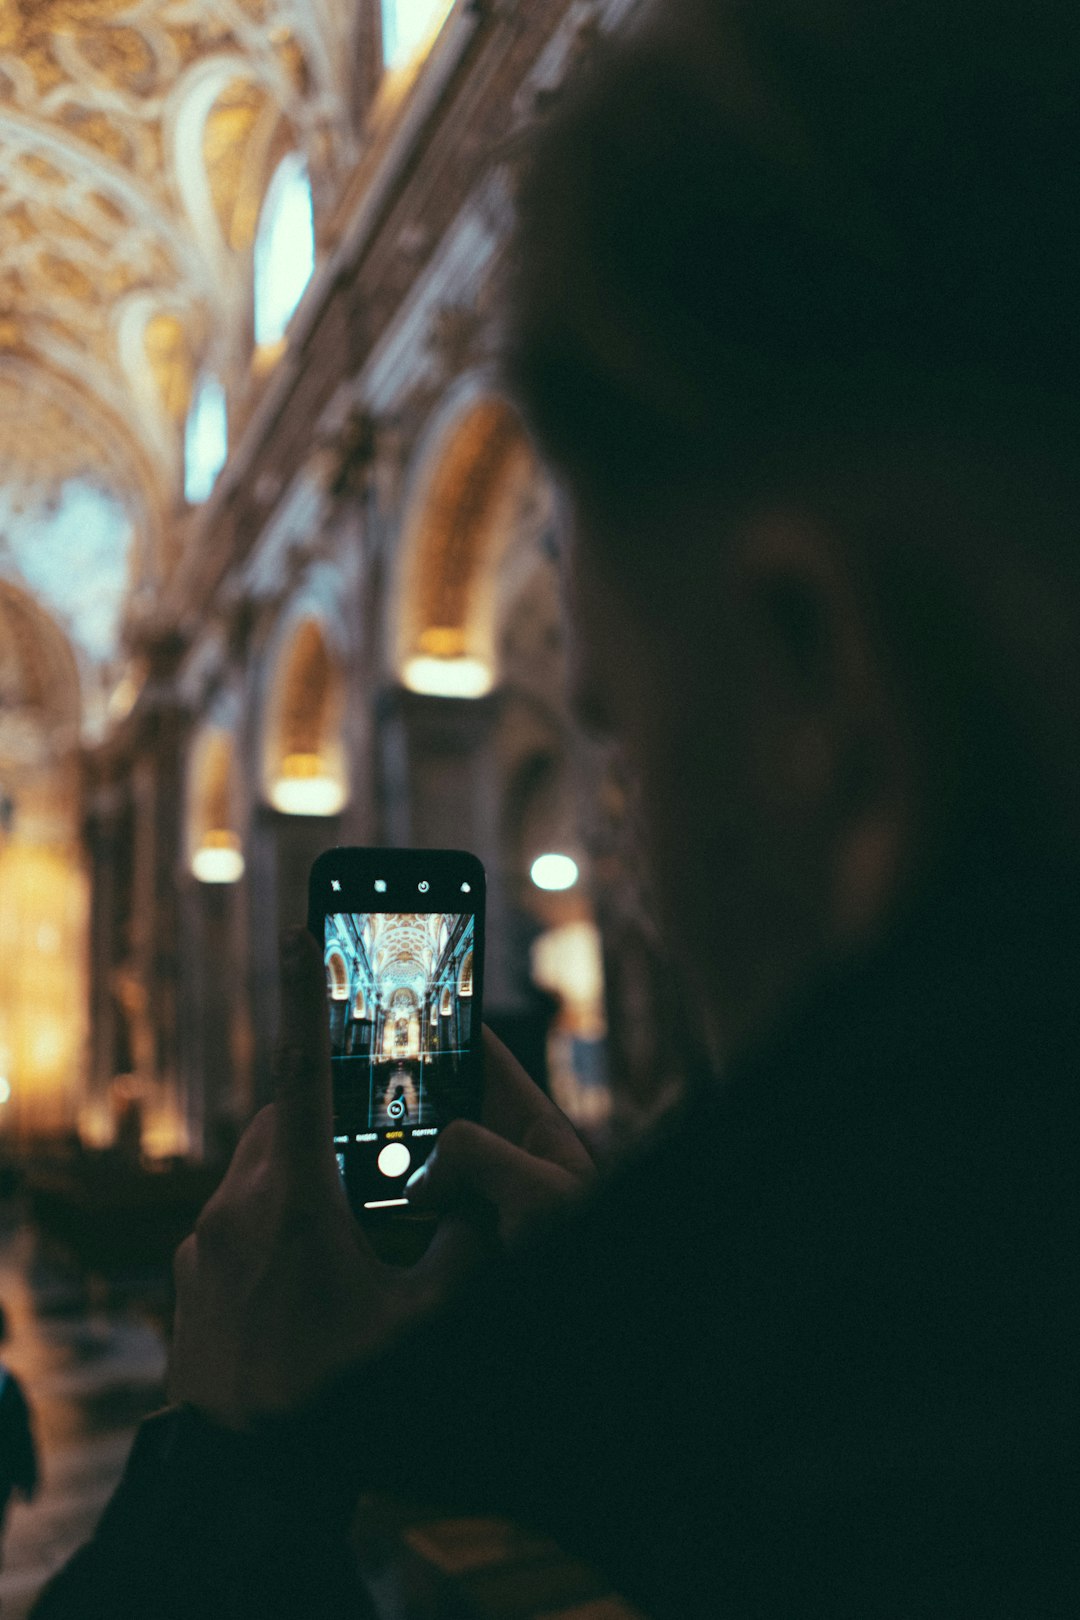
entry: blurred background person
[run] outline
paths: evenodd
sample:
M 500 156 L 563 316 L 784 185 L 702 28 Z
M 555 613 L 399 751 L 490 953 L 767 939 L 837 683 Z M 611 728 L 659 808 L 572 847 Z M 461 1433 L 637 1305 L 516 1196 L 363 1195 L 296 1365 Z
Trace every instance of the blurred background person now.
M 38 1461 L 29 1405 L 18 1379 L 0 1359 L 0 1557 L 2 1557 L 2 1537 L 10 1498 L 15 1489 L 27 1503 L 36 1496 L 39 1480 Z M 6 1312 L 0 1304 L 0 1347 L 8 1338 Z

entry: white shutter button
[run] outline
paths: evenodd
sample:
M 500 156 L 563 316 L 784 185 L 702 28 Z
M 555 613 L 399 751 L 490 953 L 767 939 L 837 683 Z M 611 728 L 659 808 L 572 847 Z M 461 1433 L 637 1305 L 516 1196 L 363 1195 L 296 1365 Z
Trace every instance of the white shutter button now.
M 379 1154 L 377 1160 L 378 1168 L 383 1175 L 389 1178 L 397 1178 L 405 1174 L 411 1163 L 411 1153 L 402 1141 L 393 1141 L 386 1144 Z

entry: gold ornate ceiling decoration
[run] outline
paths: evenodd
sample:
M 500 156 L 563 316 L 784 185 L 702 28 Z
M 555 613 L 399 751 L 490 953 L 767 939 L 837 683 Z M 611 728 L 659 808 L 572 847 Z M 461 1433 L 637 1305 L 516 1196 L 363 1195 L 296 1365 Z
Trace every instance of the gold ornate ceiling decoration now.
M 419 997 L 423 996 L 429 978 L 434 969 L 446 932 L 442 917 L 437 914 L 380 914 L 371 916 L 370 959 L 380 993 L 384 996 L 394 989 L 409 988 Z
M 278 158 L 294 147 L 307 156 L 317 205 L 331 202 L 353 157 L 349 97 L 351 5 L 345 0 L 0 0 L 0 486 L 22 489 L 31 506 L 77 475 L 94 481 L 126 505 L 142 541 L 134 553 L 143 582 L 153 582 L 162 564 L 158 545 L 179 490 L 182 425 L 197 370 L 208 364 L 227 380 L 244 374 L 249 336 L 251 249 L 262 198 Z

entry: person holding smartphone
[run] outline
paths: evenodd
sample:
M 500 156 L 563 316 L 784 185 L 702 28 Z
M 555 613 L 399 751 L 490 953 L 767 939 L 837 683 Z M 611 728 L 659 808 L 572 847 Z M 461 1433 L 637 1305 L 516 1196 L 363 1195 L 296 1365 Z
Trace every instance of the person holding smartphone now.
M 355 1615 L 359 1600 L 343 1537 L 360 1490 L 381 1486 L 454 1509 L 501 1511 L 553 1532 L 651 1617 L 1017 1617 L 1076 1613 L 1080 1038 L 1080 604 L 1076 274 L 1080 12 L 1051 0 L 758 0 L 664 5 L 603 58 L 539 142 L 523 201 L 507 371 L 567 501 L 566 569 L 581 714 L 620 741 L 638 786 L 651 881 L 710 1065 L 693 1079 L 684 1109 L 618 1171 L 598 1180 L 569 1128 L 496 1045 L 488 1045 L 485 1119 L 449 1126 L 409 1198 L 448 1215 L 425 1261 L 409 1272 L 384 1267 L 349 1211 L 333 1159 L 321 960 L 301 937 L 288 948 L 278 1102 L 255 1121 L 179 1262 L 172 1412 L 148 1425 L 95 1539 L 44 1598 L 37 1614 Z M 411 1394 L 388 1413 L 371 1396 L 391 1374 Z M 466 1219 L 482 1199 L 495 1213 L 499 1244 Z

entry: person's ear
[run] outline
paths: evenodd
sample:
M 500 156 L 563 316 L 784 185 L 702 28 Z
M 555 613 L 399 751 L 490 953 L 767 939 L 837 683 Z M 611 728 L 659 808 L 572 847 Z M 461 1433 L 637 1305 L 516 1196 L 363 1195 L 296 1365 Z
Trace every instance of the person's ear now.
M 871 602 L 846 548 L 812 523 L 796 515 L 777 514 L 746 525 L 737 538 L 735 560 L 745 616 L 752 639 L 754 665 L 761 683 L 762 754 L 757 766 L 779 812 L 815 824 L 831 843 L 835 919 L 844 932 L 861 927 L 878 909 L 903 859 L 913 812 L 914 780 L 911 749 L 900 694 L 890 676 L 888 655 L 876 631 Z

